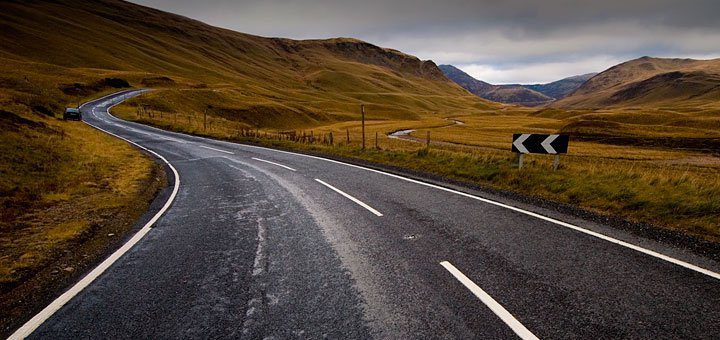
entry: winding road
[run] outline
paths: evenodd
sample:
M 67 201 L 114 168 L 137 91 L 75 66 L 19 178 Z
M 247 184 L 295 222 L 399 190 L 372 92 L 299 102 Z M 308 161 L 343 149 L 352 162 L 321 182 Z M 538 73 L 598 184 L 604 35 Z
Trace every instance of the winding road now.
M 85 338 L 263 338 L 462 338 L 719 338 L 720 334 L 720 264 L 676 247 L 629 234 L 611 227 L 477 191 L 428 182 L 324 158 L 173 133 L 115 118 L 107 112 L 110 107 L 142 92 L 133 90 L 95 100 L 82 107 L 85 122 L 146 149 L 170 168 L 174 184 L 163 209 L 122 248 L 12 336 L 16 338 L 80 339 Z

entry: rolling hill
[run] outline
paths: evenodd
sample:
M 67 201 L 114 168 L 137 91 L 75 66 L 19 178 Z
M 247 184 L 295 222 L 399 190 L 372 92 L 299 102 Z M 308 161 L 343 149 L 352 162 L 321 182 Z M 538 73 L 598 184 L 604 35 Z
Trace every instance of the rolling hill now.
M 523 85 L 519 84 L 499 85 L 495 85 L 485 82 L 476 79 L 464 72 L 451 65 L 440 65 L 439 67 L 447 77 L 477 96 L 490 100 L 504 103 L 517 104 L 527 106 L 536 106 L 549 103 L 556 99 L 563 97 L 577 88 L 594 74 L 589 74 L 565 78 L 557 81 L 545 84 Z
M 541 93 L 521 85 L 494 85 L 492 89 L 481 96 L 482 97 L 489 100 L 506 103 L 515 104 L 526 106 L 536 106 L 546 104 L 554 99 Z
M 700 108 L 717 106 L 717 100 L 720 96 L 720 59 L 706 60 L 682 59 L 671 59 L 643 57 L 622 63 L 598 74 L 587 81 L 569 96 L 552 104 L 553 107 L 570 108 L 642 107 L 675 107 Z
M 309 126 L 344 120 L 357 113 L 357 105 L 364 101 L 372 118 L 416 118 L 423 113 L 464 111 L 491 107 L 495 104 L 475 98 L 446 78 L 432 61 L 425 61 L 392 49 L 382 48 L 356 39 L 344 38 L 299 41 L 279 38 L 265 38 L 218 28 L 181 16 L 118 0 L 84 1 L 65 0 L 54 2 L 1 2 L 0 23 L 3 33 L 0 37 L 0 59 L 23 63 L 28 70 L 45 67 L 53 68 L 60 74 L 69 69 L 84 69 L 88 74 L 117 73 L 133 85 L 169 88 L 161 93 L 149 95 L 170 109 L 206 110 L 214 102 L 210 113 L 241 121 L 250 126 L 272 127 Z M 67 79 L 57 85 L 63 92 L 74 86 L 75 80 Z M 156 79 L 165 79 L 160 85 Z

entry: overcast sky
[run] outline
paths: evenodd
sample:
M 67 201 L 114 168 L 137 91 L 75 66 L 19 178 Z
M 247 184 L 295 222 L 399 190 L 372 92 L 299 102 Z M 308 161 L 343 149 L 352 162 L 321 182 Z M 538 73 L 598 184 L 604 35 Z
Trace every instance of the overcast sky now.
M 217 26 L 255 35 L 301 39 L 340 37 L 358 38 L 380 46 L 393 48 L 441 64 L 452 64 L 481 80 L 493 83 L 543 83 L 574 75 L 601 71 L 620 62 L 646 55 L 662 57 L 687 57 L 704 59 L 720 57 L 720 0 L 596 0 L 592 1 L 560 0 L 529 1 L 509 0 L 253 0 L 240 1 L 224 0 L 132 0 L 137 3 L 190 17 Z

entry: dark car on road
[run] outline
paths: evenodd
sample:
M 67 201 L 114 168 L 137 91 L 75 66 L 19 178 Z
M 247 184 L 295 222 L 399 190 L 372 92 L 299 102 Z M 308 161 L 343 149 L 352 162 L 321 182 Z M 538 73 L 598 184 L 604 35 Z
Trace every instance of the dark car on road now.
M 63 117 L 66 120 L 74 120 L 81 121 L 82 119 L 82 115 L 78 108 L 66 108 Z

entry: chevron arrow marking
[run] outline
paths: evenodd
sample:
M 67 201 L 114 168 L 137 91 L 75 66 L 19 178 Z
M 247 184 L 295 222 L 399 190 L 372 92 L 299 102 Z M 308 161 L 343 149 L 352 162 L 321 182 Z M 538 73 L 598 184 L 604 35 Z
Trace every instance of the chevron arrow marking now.
M 550 154 L 557 154 L 556 150 L 552 147 L 551 143 L 560 136 L 556 134 L 554 135 L 549 135 L 541 144 L 542 147 Z
M 518 139 L 513 142 L 513 145 L 522 153 L 529 153 L 528 149 L 523 145 L 524 141 L 532 135 L 530 134 L 522 134 Z

